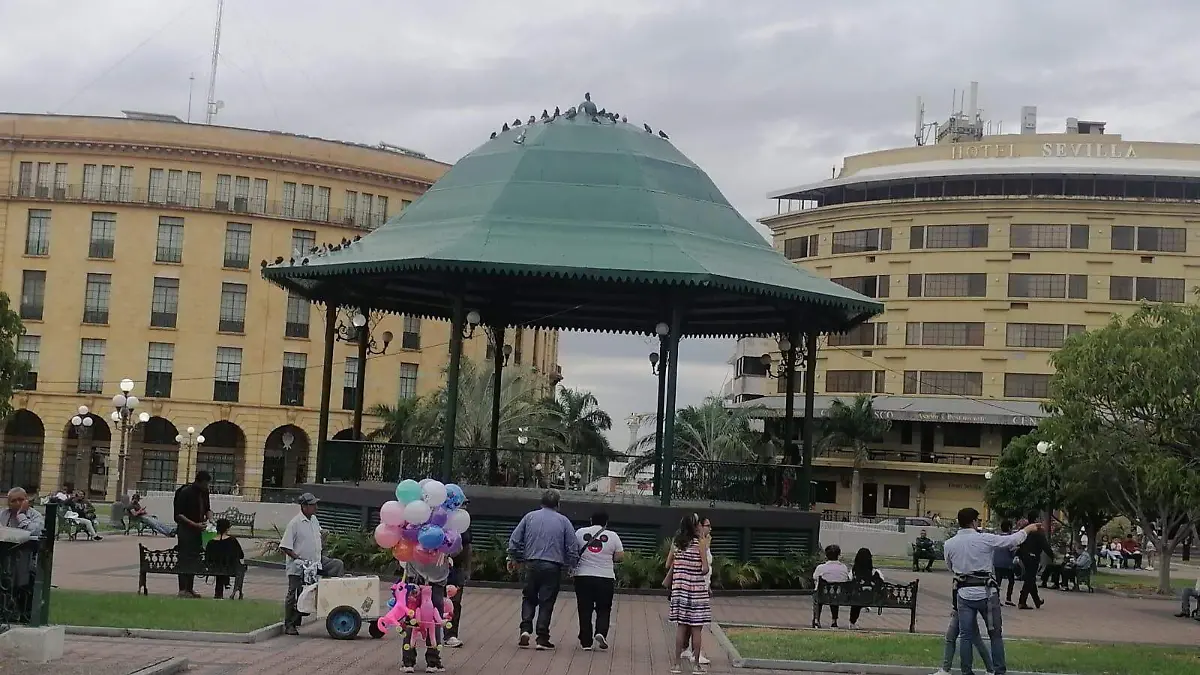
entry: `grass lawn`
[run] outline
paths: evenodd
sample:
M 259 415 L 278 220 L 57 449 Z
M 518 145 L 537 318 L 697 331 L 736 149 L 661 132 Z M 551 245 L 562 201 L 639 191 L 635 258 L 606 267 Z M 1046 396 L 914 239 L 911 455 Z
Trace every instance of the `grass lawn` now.
M 1148 574 L 1128 573 L 1109 573 L 1099 570 L 1092 575 L 1097 587 L 1123 592 L 1153 594 L 1157 592 L 1158 584 L 1157 571 Z M 1195 578 L 1180 578 L 1177 573 L 1172 575 L 1170 582 L 1176 596 L 1182 588 L 1192 588 L 1195 583 Z
M 920 666 L 936 669 L 942 657 L 944 639 L 940 636 L 883 634 L 771 629 L 727 628 L 725 632 L 744 658 Z M 1131 644 L 1115 645 L 1045 642 L 1005 639 L 1007 665 L 1010 670 L 1087 675 L 1200 675 L 1200 650 L 1177 647 L 1160 647 Z M 974 662 L 976 672 L 984 672 L 977 653 Z
M 242 600 L 184 599 L 166 595 L 152 595 L 146 596 L 130 593 L 111 593 L 53 589 L 51 593 L 50 614 L 52 623 L 64 625 L 243 633 L 252 631 L 281 621 L 282 608 L 279 602 L 248 599 Z

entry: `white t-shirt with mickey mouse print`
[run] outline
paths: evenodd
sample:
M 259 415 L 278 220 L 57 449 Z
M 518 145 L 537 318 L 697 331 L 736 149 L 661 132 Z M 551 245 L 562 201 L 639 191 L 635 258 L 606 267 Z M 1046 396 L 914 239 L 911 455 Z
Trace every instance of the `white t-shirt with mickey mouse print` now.
M 600 526 L 593 525 L 588 527 L 581 528 L 576 531 L 576 539 L 582 552 L 574 576 L 583 576 L 615 579 L 614 555 L 623 551 L 623 547 L 620 537 L 614 532 Z

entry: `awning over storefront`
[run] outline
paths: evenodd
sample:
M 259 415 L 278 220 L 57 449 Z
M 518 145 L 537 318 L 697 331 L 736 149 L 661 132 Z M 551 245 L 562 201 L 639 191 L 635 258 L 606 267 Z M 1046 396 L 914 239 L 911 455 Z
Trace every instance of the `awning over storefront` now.
M 877 417 L 895 421 L 910 421 L 944 423 L 986 424 L 1006 426 L 1036 426 L 1040 420 L 1047 416 L 1038 402 L 1019 400 L 983 400 L 975 399 L 878 395 L 874 397 L 873 406 Z M 783 417 L 785 396 L 768 396 L 731 405 L 743 408 L 761 408 L 753 417 Z M 854 396 L 816 395 L 814 410 L 816 417 L 824 417 L 833 401 L 841 399 L 849 403 Z M 798 397 L 798 403 L 802 404 L 802 397 Z

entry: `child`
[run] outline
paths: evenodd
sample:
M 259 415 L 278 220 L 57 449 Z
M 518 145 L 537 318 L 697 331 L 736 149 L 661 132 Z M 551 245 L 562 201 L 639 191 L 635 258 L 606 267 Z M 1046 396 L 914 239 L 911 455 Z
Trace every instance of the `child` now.
M 414 561 L 404 564 L 401 570 L 401 578 L 408 583 L 431 586 L 432 604 L 440 613 L 444 605 L 447 584 L 452 563 L 447 555 L 440 555 L 433 563 L 419 563 Z M 417 656 L 413 641 L 414 627 L 404 626 L 404 642 L 402 658 L 402 673 L 411 673 L 415 671 Z M 438 630 L 438 646 L 426 644 L 425 657 L 426 664 L 425 673 L 445 672 L 439 650 L 442 640 L 442 631 Z
M 244 557 L 244 553 L 237 538 L 229 534 L 231 523 L 228 519 L 221 518 L 216 521 L 217 536 L 209 541 L 205 549 L 205 559 L 210 566 L 228 567 L 241 564 Z M 223 598 L 224 589 L 230 584 L 230 576 L 216 576 L 214 598 L 219 599 Z
M 819 583 L 821 579 L 828 583 L 847 582 L 850 578 L 850 570 L 839 560 L 841 553 L 840 545 L 832 544 L 824 548 L 826 561 L 816 567 L 813 574 L 814 582 Z M 836 605 L 830 605 L 830 611 L 832 620 L 831 627 L 838 628 L 838 620 L 840 607 Z M 813 622 L 812 628 L 821 628 L 819 609 L 818 613 Z

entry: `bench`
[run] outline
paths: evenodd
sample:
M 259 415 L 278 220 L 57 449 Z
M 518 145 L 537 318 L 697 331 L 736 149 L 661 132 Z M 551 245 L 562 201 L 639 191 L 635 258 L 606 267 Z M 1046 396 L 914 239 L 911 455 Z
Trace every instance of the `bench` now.
M 142 536 L 147 531 L 156 537 L 159 533 L 154 530 L 146 523 L 139 518 L 133 516 L 126 513 L 123 522 L 124 534 L 128 536 L 131 532 L 135 532 L 137 536 Z
M 198 558 L 192 561 L 181 561 L 177 548 L 162 550 L 151 550 L 139 543 L 139 591 L 144 595 L 148 595 L 147 578 L 150 574 L 174 575 L 185 574 L 208 577 L 227 576 L 232 579 L 232 590 L 229 597 L 240 599 L 244 597 L 243 591 L 244 579 L 248 566 L 243 563 L 236 563 L 226 566 L 209 565 L 205 560 L 203 552 L 198 554 Z
M 915 633 L 919 581 L 915 580 L 908 584 L 895 584 L 877 580 L 837 582 L 830 582 L 820 579 L 813 597 L 813 624 L 818 623 L 823 605 L 875 607 L 881 615 L 884 608 L 909 610 L 910 615 L 909 633 Z
M 252 538 L 255 534 L 255 513 L 243 513 L 235 507 L 230 507 L 229 509 L 214 516 L 214 520 L 221 519 L 225 519 L 229 521 L 232 527 L 239 527 L 248 529 Z
M 933 541 L 932 558 L 929 557 L 930 550 L 926 550 L 922 552 L 922 556 L 918 559 L 918 551 L 915 542 L 910 544 L 910 553 L 914 566 L 914 571 L 918 571 L 918 564 L 919 560 L 928 560 L 932 562 L 940 561 L 944 561 L 944 541 Z
M 86 530 L 82 523 L 82 519 L 70 519 L 66 518 L 67 509 L 63 505 L 59 505 L 56 518 L 57 522 L 55 537 L 56 540 L 65 535 L 69 541 L 73 541 L 77 540 L 78 535 L 82 533 L 86 534 Z

